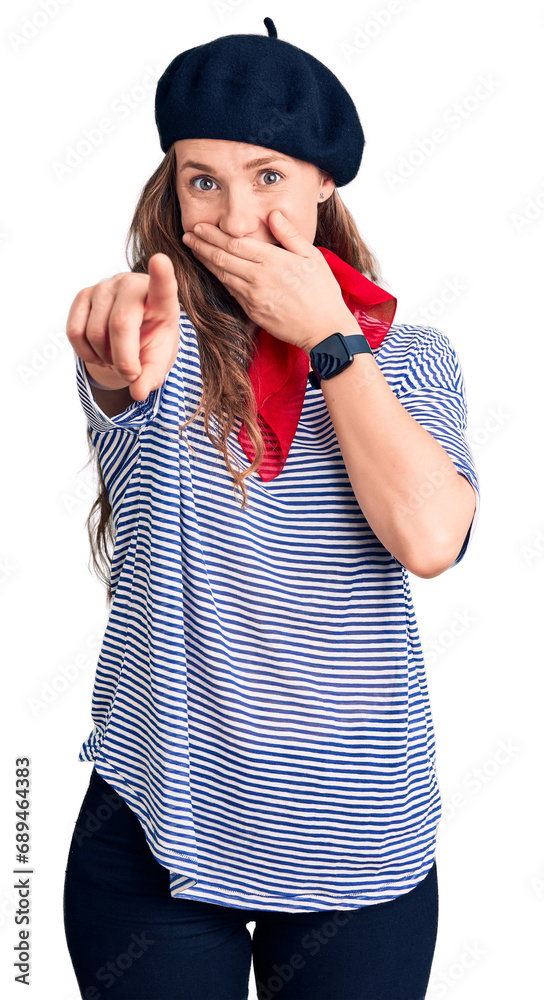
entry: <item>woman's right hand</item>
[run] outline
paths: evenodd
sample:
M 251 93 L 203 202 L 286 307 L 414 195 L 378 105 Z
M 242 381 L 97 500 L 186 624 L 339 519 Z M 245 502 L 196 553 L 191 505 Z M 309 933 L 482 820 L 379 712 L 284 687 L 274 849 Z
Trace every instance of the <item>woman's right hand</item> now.
M 156 253 L 149 258 L 148 274 L 131 272 L 121 273 L 82 290 L 75 297 L 68 316 L 66 334 L 77 355 L 84 361 L 90 375 L 107 388 L 118 389 L 128 386 L 133 400 L 144 401 L 152 390 L 161 386 L 176 360 L 179 344 L 179 326 L 180 308 L 177 282 L 171 259 L 165 253 Z

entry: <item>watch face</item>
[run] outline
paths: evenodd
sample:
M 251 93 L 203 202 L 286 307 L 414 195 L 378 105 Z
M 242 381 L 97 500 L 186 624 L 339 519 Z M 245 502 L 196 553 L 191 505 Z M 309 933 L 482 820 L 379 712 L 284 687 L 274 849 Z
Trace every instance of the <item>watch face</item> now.
M 320 377 L 326 380 L 339 372 L 350 364 L 353 358 L 348 346 L 342 334 L 335 333 L 323 341 L 315 348 L 310 353 L 311 360 L 313 365 Z

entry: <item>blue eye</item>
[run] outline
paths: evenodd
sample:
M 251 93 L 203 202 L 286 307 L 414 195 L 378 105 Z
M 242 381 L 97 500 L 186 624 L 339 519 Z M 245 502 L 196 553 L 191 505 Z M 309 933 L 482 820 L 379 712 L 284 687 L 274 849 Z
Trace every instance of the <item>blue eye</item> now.
M 213 190 L 213 188 L 204 189 L 196 185 L 200 181 L 209 181 L 213 184 L 215 184 L 212 178 L 207 175 L 201 175 L 191 179 L 189 183 L 197 189 L 202 192 Z M 273 174 L 280 178 L 284 176 L 277 171 L 270 169 L 261 170 L 261 174 Z M 263 186 L 278 186 L 275 184 L 266 184 Z
M 200 181 L 201 180 L 211 181 L 211 178 L 210 178 L 206 176 L 200 176 L 202 177 L 198 177 L 191 179 L 190 184 L 194 186 L 196 186 L 196 182 Z M 197 190 L 203 190 L 200 186 Z M 208 190 L 210 189 L 205 189 Z

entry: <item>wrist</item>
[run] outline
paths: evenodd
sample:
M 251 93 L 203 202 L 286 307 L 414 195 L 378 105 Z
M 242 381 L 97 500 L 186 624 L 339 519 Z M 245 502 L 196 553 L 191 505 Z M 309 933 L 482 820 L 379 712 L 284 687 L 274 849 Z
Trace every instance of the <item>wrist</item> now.
M 359 334 L 362 332 L 358 322 L 346 306 L 346 312 L 339 315 L 338 319 L 333 323 L 329 323 L 327 328 L 315 332 L 300 345 L 310 358 L 311 351 L 321 342 L 336 332 L 340 332 L 345 336 Z
M 93 387 L 106 391 L 118 391 L 129 387 L 129 383 L 113 371 L 112 367 L 105 368 L 97 364 L 84 362 L 88 380 Z

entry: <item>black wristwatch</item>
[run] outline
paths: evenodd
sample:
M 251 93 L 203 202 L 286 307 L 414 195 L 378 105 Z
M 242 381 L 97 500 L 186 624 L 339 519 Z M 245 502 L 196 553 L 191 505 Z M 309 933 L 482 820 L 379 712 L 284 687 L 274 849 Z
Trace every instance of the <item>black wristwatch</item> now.
M 308 378 L 313 388 L 320 389 L 320 379 L 328 380 L 341 372 L 353 362 L 355 354 L 365 352 L 372 354 L 372 350 L 365 336 L 362 334 L 344 336 L 341 332 L 336 332 L 319 343 L 310 351 L 310 358 L 313 370 L 309 372 Z

